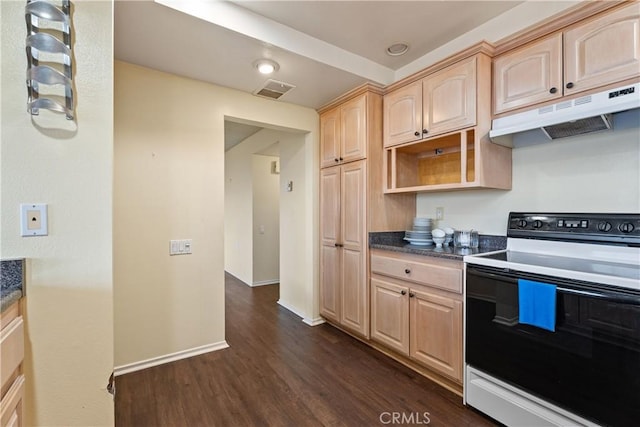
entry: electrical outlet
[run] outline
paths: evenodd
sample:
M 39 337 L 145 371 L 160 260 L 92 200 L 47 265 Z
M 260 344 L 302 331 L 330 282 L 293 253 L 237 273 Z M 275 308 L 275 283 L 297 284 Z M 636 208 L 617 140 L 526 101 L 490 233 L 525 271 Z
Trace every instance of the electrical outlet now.
M 436 220 L 443 220 L 444 218 L 444 208 L 442 207 L 437 207 L 436 210 Z

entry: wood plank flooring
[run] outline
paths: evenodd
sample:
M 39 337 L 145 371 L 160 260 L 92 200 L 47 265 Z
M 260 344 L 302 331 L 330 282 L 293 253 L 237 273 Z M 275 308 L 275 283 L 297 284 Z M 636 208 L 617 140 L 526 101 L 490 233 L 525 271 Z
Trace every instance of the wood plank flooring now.
M 364 426 L 387 425 L 474 426 L 494 426 L 492 420 L 462 405 L 461 398 L 329 325 L 308 326 L 298 317 L 278 305 L 278 285 L 250 288 L 232 276 L 226 275 L 226 338 L 231 348 L 116 377 L 115 426 Z

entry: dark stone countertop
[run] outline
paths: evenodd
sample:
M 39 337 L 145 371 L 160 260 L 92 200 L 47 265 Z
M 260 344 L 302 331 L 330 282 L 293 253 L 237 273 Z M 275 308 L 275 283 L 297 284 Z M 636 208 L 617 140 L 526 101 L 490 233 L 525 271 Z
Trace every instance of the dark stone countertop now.
M 24 295 L 24 291 L 23 287 L 24 283 L 24 259 L 8 259 L 0 261 L 0 312 L 2 312 L 12 304 Z
M 393 232 L 369 232 L 369 247 L 377 249 L 428 256 L 458 260 L 462 260 L 465 255 L 469 255 L 496 251 L 506 249 L 506 244 L 507 240 L 506 236 L 482 235 L 479 236 L 479 248 L 454 248 L 452 243 L 448 246 L 437 248 L 433 245 L 427 246 L 421 246 L 409 244 L 404 239 L 405 231 L 395 231 Z

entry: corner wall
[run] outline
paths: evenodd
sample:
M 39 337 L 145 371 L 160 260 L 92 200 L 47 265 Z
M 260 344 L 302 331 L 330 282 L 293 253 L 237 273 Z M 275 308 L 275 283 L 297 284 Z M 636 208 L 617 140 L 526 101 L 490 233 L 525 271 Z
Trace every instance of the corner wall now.
M 225 344 L 224 301 L 224 171 L 224 119 L 230 117 L 287 129 L 306 131 L 304 167 L 309 179 L 305 188 L 305 205 L 310 213 L 317 210 L 318 136 L 318 116 L 315 110 L 259 98 L 249 94 L 117 61 L 115 65 L 115 124 L 114 241 L 115 362 L 117 367 L 134 369 L 199 352 L 219 348 Z M 309 236 L 305 262 L 305 287 L 317 287 L 317 217 L 305 223 L 305 234 Z M 169 239 L 193 239 L 193 254 L 168 257 Z
M 1 257 L 27 257 L 25 311 L 25 426 L 106 426 L 114 424 L 114 403 L 106 388 L 113 366 L 112 198 L 113 100 L 112 1 L 75 1 L 73 8 L 75 85 L 77 118 L 74 124 L 60 115 L 44 111 L 34 119 L 26 112 L 25 1 L 0 1 L 1 101 Z M 48 203 L 48 237 L 20 237 L 19 203 Z
M 280 213 L 280 198 L 279 189 L 280 185 L 279 174 L 272 173 L 272 163 L 278 161 L 278 157 L 254 154 L 252 158 L 252 169 L 253 189 L 252 193 L 253 207 L 252 233 L 253 237 L 253 286 L 279 283 L 279 271 L 280 229 L 279 225 Z

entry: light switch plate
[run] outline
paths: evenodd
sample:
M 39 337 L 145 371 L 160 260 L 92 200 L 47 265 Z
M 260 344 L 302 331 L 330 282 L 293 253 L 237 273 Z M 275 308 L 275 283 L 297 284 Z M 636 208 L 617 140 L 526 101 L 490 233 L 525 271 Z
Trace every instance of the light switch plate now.
M 21 232 L 21 236 L 44 236 L 48 235 L 48 227 L 47 204 L 20 204 Z
M 192 253 L 192 239 L 182 239 L 178 240 L 170 240 L 169 255 L 184 255 Z

